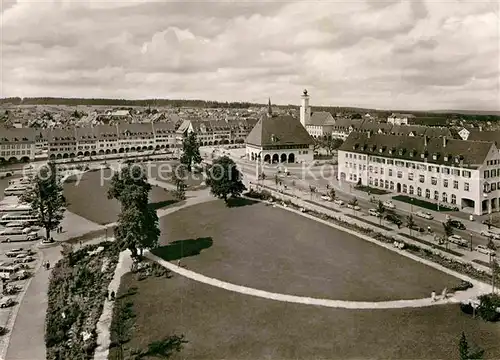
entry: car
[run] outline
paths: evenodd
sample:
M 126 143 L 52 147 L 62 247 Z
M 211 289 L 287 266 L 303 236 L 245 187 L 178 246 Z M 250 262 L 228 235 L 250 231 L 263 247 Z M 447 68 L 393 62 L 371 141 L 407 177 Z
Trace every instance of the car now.
M 421 233 L 425 232 L 425 229 L 423 227 L 413 224 L 415 225 L 413 225 L 410 227 L 408 227 L 412 230 L 417 231 Z
M 475 251 L 479 251 L 477 252 L 487 255 L 495 256 L 495 251 L 486 247 L 485 245 L 478 245 L 475 247 Z
M 332 201 L 332 198 L 330 196 L 326 195 L 322 195 L 321 198 L 322 200 L 327 201 Z
M 369 213 L 370 216 L 381 217 L 381 214 L 376 210 L 378 209 L 369 209 L 368 213 Z
M 383 203 L 383 206 L 389 209 L 395 209 L 396 207 L 394 203 L 392 201 L 388 200 Z
M 384 216 L 384 219 L 397 225 L 398 226 L 402 225 L 403 222 L 402 221 L 397 215 L 389 213 Z
M 344 201 L 343 201 L 339 199 L 335 200 L 334 199 L 334 204 L 338 205 L 339 206 L 343 206 L 345 205 Z
M 4 297 L 0 299 L 0 308 L 6 308 L 13 305 L 14 303 L 14 301 L 9 297 Z
M 449 224 L 453 227 L 461 230 L 465 230 L 466 229 L 465 225 L 461 222 L 457 220 L 449 220 Z
M 428 220 L 432 220 L 433 219 L 433 215 L 428 212 L 420 211 L 419 211 L 414 214 L 417 216 Z
M 347 207 L 348 208 L 356 211 L 360 211 L 362 209 L 357 205 L 348 204 Z
M 487 238 L 491 238 L 496 240 L 500 240 L 500 234 L 498 234 L 488 230 L 484 230 L 480 232 L 481 235 L 487 237 Z
M 448 241 L 459 246 L 467 246 L 468 244 L 468 242 L 460 236 L 458 235 L 452 235 L 448 237 Z

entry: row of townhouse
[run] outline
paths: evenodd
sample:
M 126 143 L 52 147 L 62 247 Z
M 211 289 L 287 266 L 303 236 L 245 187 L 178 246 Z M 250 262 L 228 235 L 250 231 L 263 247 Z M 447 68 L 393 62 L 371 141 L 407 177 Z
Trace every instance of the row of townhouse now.
M 49 158 L 53 159 L 66 158 L 70 158 L 80 156 L 90 156 L 133 152 L 149 150 L 160 150 L 178 147 L 174 125 L 170 123 L 160 123 L 146 124 L 134 123 L 132 124 L 106 125 L 99 125 L 92 127 L 85 127 L 69 129 L 52 129 L 46 133 L 47 145 Z
M 36 148 L 35 143 L 35 133 L 32 129 L 26 128 L 6 128 L 0 127 L 0 164 L 7 162 L 27 162 L 33 160 L 35 157 L 35 152 Z
M 499 211 L 500 205 L 500 155 L 495 143 L 491 142 L 457 140 L 459 139 L 420 137 L 352 132 L 339 149 L 338 159 L 339 163 L 338 176 L 340 181 L 366 185 L 425 200 L 449 207 L 456 207 L 460 210 L 477 215 Z
M 246 138 L 257 122 L 259 120 L 252 118 L 246 118 L 246 119 L 223 121 L 225 120 L 184 120 L 183 122 L 177 131 L 177 138 L 179 142 L 185 134 L 193 132 L 196 134 L 201 146 L 206 146 L 228 144 L 244 144 Z

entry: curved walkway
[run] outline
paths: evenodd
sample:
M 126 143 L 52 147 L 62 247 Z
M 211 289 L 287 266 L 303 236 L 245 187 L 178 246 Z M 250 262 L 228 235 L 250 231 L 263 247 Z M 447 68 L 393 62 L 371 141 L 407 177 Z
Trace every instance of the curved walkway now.
M 185 277 L 202 283 L 242 294 L 278 301 L 335 308 L 352 309 L 384 309 L 413 308 L 454 303 L 461 301 L 454 297 L 433 301 L 429 298 L 410 300 L 401 300 L 374 302 L 367 302 L 339 300 L 323 299 L 290 295 L 270 292 L 229 283 L 194 272 L 175 265 L 147 251 L 144 256 L 156 262 L 164 267 Z

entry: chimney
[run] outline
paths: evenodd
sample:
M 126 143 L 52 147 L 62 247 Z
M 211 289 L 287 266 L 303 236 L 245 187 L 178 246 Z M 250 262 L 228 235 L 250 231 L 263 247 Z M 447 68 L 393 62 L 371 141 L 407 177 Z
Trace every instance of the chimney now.
M 446 136 L 443 136 L 443 148 L 445 148 L 447 143 L 447 141 Z

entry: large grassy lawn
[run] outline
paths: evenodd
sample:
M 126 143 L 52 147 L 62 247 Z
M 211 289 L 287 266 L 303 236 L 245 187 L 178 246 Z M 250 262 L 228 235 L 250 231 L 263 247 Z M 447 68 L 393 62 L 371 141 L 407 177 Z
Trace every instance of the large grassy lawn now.
M 273 292 L 295 295 L 334 299 L 366 301 L 378 301 L 429 297 L 432 290 L 439 292 L 446 286 L 450 288 L 458 283 L 458 279 L 353 236 L 287 211 L 259 203 L 240 207 L 227 208 L 222 201 L 215 201 L 183 209 L 160 219 L 162 248 L 154 251 L 168 261 L 184 257 L 182 261 L 189 269 L 211 277 L 237 284 Z
M 172 171 L 176 171 L 178 164 L 179 163 L 170 161 L 171 162 L 152 162 L 145 165 L 147 169 L 149 176 L 159 181 L 168 182 L 172 182 Z M 203 182 L 203 173 L 190 172 L 192 173 L 186 173 L 184 180 L 189 189 L 199 188 Z
M 102 173 L 108 180 L 110 177 L 110 171 L 108 170 L 103 172 L 99 171 L 85 173 L 80 182 L 77 182 L 75 177 L 69 179 L 64 185 L 64 193 L 69 203 L 68 210 L 85 218 L 99 224 L 106 224 L 116 221 L 120 210 L 120 205 L 118 201 L 107 199 L 107 193 L 110 182 L 107 180 L 102 181 Z M 159 208 L 173 204 L 175 200 L 170 192 L 158 187 L 154 187 L 150 193 L 150 202 L 152 207 Z
M 458 305 L 435 306 L 428 308 L 392 310 L 346 310 L 285 303 L 238 294 L 203 284 L 175 275 L 171 279 L 151 277 L 139 282 L 129 273 L 122 280 L 119 294 L 132 287 L 137 287 L 138 292 L 126 301 L 133 301 L 133 310 L 136 316 L 130 343 L 125 344 L 127 348 L 144 349 L 150 343 L 175 334 L 183 334 L 188 342 L 180 353 L 174 354 L 173 359 L 236 359 L 240 360 L 277 359 L 458 359 L 458 337 L 464 330 L 468 337 L 486 350 L 486 359 L 500 358 L 500 326 L 472 318 L 460 312 Z M 110 359 L 118 359 L 113 349 L 110 353 Z

